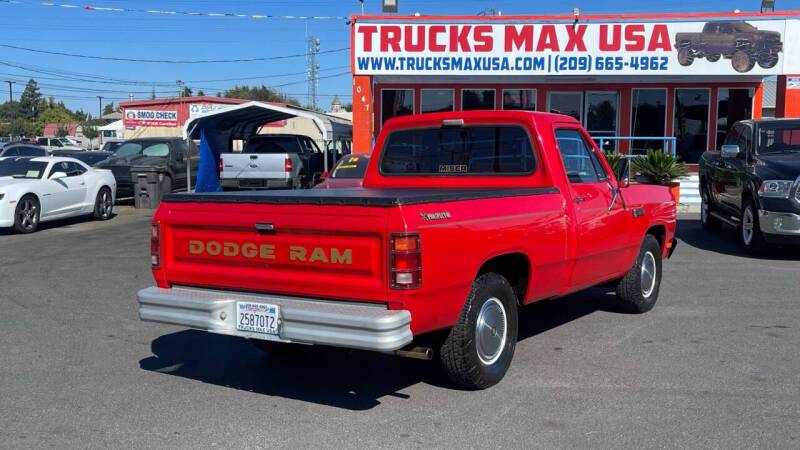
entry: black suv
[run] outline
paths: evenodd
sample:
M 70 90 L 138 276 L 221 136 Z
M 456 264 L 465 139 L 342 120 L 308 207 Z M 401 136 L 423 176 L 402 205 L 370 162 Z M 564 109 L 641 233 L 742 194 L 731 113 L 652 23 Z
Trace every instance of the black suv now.
M 749 252 L 757 252 L 770 243 L 783 244 L 800 244 L 800 119 L 763 119 L 736 122 L 728 134 L 720 151 L 710 151 L 703 154 L 699 162 L 701 205 L 701 218 L 704 229 L 717 231 L 724 222 L 739 228 L 743 245 Z
M 112 156 L 105 160 L 96 164 L 95 167 L 112 170 L 117 182 L 117 197 L 121 198 L 134 196 L 134 184 L 131 174 L 131 166 L 146 166 L 158 168 L 164 173 L 161 183 L 161 193 L 167 193 L 187 187 L 187 164 L 191 164 L 192 185 L 196 177 L 199 160 L 198 150 L 194 143 L 177 137 L 164 137 L 162 138 L 142 138 L 128 140 L 115 149 Z

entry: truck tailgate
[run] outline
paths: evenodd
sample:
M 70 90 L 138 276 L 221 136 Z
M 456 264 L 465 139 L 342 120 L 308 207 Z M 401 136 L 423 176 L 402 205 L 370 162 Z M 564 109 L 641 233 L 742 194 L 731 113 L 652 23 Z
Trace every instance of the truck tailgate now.
M 217 203 L 178 203 L 164 202 L 155 217 L 161 226 L 162 276 L 168 284 L 238 290 L 323 298 L 381 302 L 386 300 L 387 222 L 391 208 L 331 205 L 326 206 Z
M 220 177 L 224 179 L 234 179 L 238 178 L 257 179 L 286 179 L 292 174 L 286 172 L 286 159 L 290 157 L 286 153 L 274 154 L 234 153 L 226 153 L 221 155 L 223 163 L 222 170 Z

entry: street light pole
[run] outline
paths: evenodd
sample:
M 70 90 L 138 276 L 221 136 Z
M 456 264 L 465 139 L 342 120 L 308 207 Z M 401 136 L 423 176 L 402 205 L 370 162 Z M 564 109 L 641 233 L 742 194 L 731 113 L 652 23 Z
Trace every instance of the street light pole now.
M 102 117 L 103 105 L 102 101 L 103 97 L 104 96 L 97 96 L 97 97 L 99 101 L 99 113 L 98 118 L 100 118 Z
M 12 85 L 16 83 L 13 81 L 7 80 L 6 83 L 8 83 L 9 87 L 9 102 L 13 102 L 13 94 Z

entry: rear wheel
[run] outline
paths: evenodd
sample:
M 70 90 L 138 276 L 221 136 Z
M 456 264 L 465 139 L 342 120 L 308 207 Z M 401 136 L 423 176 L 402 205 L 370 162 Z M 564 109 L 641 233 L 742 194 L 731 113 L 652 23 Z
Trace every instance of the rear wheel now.
M 750 54 L 743 50 L 737 50 L 733 55 L 731 60 L 732 66 L 737 72 L 741 73 L 745 73 L 750 71 L 755 65 L 755 61 L 751 58 Z
M 495 273 L 487 273 L 477 278 L 474 282 L 457 323 L 450 331 L 440 349 L 440 358 L 446 373 L 453 382 L 462 387 L 469 389 L 484 389 L 495 385 L 503 378 L 511 363 L 515 348 L 518 330 L 517 313 L 517 299 L 511 286 L 503 276 Z
M 779 59 L 777 54 L 767 54 L 759 57 L 757 62 L 760 67 L 764 69 L 771 69 L 777 65 Z
M 40 205 L 38 200 L 32 195 L 25 195 L 19 201 L 15 210 L 15 215 L 14 228 L 19 233 L 26 234 L 35 232 L 38 228 L 40 217 Z
M 107 220 L 111 218 L 113 211 L 113 197 L 110 189 L 104 186 L 98 193 L 95 204 L 93 216 L 95 220 Z
M 763 235 L 761 231 L 758 216 L 758 212 L 752 200 L 746 200 L 742 213 L 740 230 L 741 242 L 747 252 L 751 254 L 757 254 L 763 252 L 766 247 Z
M 719 231 L 722 226 L 722 222 L 711 214 L 712 206 L 708 192 L 708 188 L 704 185 L 701 185 L 701 224 L 704 229 L 708 231 Z
M 657 239 L 652 234 L 647 234 L 644 239 L 635 263 L 617 285 L 616 293 L 621 307 L 625 310 L 632 313 L 645 313 L 654 307 L 658 297 L 660 286 L 662 265 L 661 248 Z

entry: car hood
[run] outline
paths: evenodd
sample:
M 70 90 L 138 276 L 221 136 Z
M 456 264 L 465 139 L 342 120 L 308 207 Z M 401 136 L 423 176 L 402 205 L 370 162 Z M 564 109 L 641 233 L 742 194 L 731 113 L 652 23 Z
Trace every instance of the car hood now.
M 134 165 L 155 166 L 162 167 L 167 165 L 167 159 L 164 157 L 141 155 L 135 155 L 131 156 L 125 156 L 121 157 L 117 156 L 112 156 L 96 165 L 99 168 L 115 166 L 130 166 Z
M 758 155 L 757 172 L 765 179 L 778 179 L 793 180 L 800 176 L 800 151 L 793 153 L 786 153 L 771 155 Z

